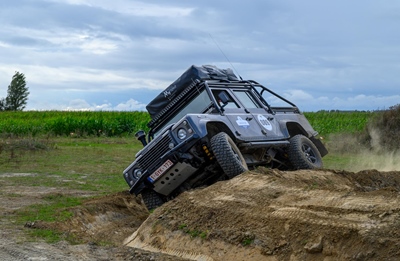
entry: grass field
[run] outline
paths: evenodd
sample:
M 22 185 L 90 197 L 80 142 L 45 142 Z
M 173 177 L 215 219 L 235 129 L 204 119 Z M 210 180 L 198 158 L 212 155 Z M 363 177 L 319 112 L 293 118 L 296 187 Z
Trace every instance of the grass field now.
M 32 139 L 7 139 L 6 143 L 3 142 L 2 149 L 0 153 L 0 160 L 1 172 L 36 173 L 44 177 L 40 183 L 37 182 L 37 177 L 18 177 L 14 178 L 16 184 L 37 184 L 43 186 L 72 187 L 78 189 L 97 191 L 100 193 L 106 193 L 120 191 L 126 188 L 126 185 L 122 178 L 122 171 L 126 167 L 134 160 L 134 154 L 143 146 L 136 139 L 120 137 L 116 138 L 104 137 L 71 138 L 67 137 L 54 137 L 43 139 L 38 138 Z M 27 144 L 34 143 L 37 147 L 28 145 Z M 59 182 L 60 178 L 66 182 Z
M 320 111 L 318 112 L 308 112 L 304 113 L 307 118 L 314 129 L 318 131 L 321 135 L 326 136 L 330 134 L 343 133 L 355 133 L 363 131 L 367 124 L 369 120 L 377 114 L 377 112 L 359 111 Z
M 147 124 L 150 118 L 148 113 L 140 111 L 128 112 L 105 112 L 73 111 L 30 111 L 8 112 L 0 112 L 0 134 L 4 135 L 23 136 L 31 136 L 33 137 L 46 135 L 83 137 L 88 136 L 105 136 L 109 137 L 130 135 L 140 129 L 147 131 Z M 313 127 L 322 135 L 326 135 L 334 133 L 348 132 L 352 133 L 363 130 L 367 122 L 376 112 L 367 112 L 355 111 L 351 112 L 331 111 L 321 111 L 317 112 L 304 112 Z
M 140 129 L 148 130 L 146 125 L 150 118 L 146 112 L 102 112 L 58 111 L 28 111 L 24 112 L 0 112 L 0 167 L 1 171 L 22 171 L 68 175 L 74 180 L 74 175 L 80 175 L 85 173 L 102 174 L 120 174 L 125 166 L 130 163 L 141 146 L 133 134 Z M 324 138 L 324 142 L 329 145 L 331 135 L 354 135 L 364 130 L 368 122 L 377 113 L 356 111 L 351 112 L 329 111 L 321 111 L 319 112 L 305 112 L 306 116 L 316 131 Z M 325 159 L 326 165 L 331 168 L 338 164 L 342 167 L 347 163 L 331 153 Z M 116 184 L 122 181 L 118 176 Z
M 71 216 L 68 207 L 81 205 L 83 198 L 77 195 L 72 196 L 64 194 L 68 191 L 82 191 L 87 195 L 95 197 L 129 189 L 122 176 L 123 170 L 132 162 L 137 151 L 142 148 L 141 142 L 137 141 L 133 134 L 138 129 L 147 129 L 146 125 L 149 119 L 148 113 L 142 112 L 63 112 L 57 111 L 29 112 L 0 112 L 0 174 L 7 174 L 7 179 L 1 179 L 1 185 L 9 187 L 41 187 L 56 188 L 59 193 L 49 195 L 44 199 L 46 203 L 27 207 L 16 212 L 16 225 L 22 225 L 26 222 L 34 220 L 52 221 L 65 219 Z M 333 133 L 356 133 L 362 130 L 368 121 L 374 114 L 370 112 L 310 112 L 305 114 L 314 128 L 325 138 L 325 142 L 329 143 L 329 135 Z M 330 153 L 324 159 L 325 168 L 334 169 L 345 169 L 356 156 L 343 155 L 336 153 Z M 34 237 L 43 237 L 49 241 L 57 241 L 60 235 L 38 229 L 30 231 Z M 15 193 L 0 191 L 5 196 L 11 198 L 19 196 Z M 13 175 L 13 173 L 29 173 L 33 175 Z
M 147 129 L 146 125 L 150 118 L 148 113 L 135 111 L 136 112 L 100 112 L 78 111 L 6 111 L 0 113 L 0 134 L 8 134 L 16 136 L 31 136 L 46 135 L 69 136 L 107 136 L 109 137 L 114 136 L 129 135 L 139 129 Z
M 127 190 L 128 186 L 122 176 L 123 171 L 134 159 L 135 153 L 142 147 L 141 143 L 130 137 L 97 137 L 93 136 L 82 138 L 60 137 L 55 136 L 43 138 L 31 138 L 27 137 L 19 138 L 8 138 L 0 140 L 0 184 L 1 188 L 0 193 L 2 197 L 14 201 L 23 195 L 27 195 L 32 189 L 36 191 L 50 191 L 37 199 L 41 202 L 24 207 L 5 217 L 11 219 L 10 223 L 22 228 L 27 222 L 33 222 L 38 220 L 48 222 L 61 221 L 71 217 L 70 207 L 79 206 L 84 200 Z M 43 238 L 48 242 L 54 242 L 65 238 L 57 232 L 45 229 L 31 229 L 26 231 L 32 239 Z M 2 208 L 0 204 L 0 213 Z

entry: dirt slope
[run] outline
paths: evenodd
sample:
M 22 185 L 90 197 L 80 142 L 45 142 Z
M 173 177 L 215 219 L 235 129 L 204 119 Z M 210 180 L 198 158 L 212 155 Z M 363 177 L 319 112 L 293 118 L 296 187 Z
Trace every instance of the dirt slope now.
M 24 227 L 13 225 L 13 212 L 27 205 L 41 203 L 44 196 L 57 192 L 57 188 L 7 186 L 7 176 L 16 174 L 0 175 L 0 181 L 2 185 L 0 210 L 3 214 L 0 220 L 0 260 L 156 260 L 161 261 L 184 260 L 342 260 L 400 260 L 400 172 L 361 171 L 357 173 L 326 170 L 308 170 L 285 172 L 260 168 L 256 171 L 245 173 L 231 180 L 217 183 L 209 187 L 186 192 L 156 210 L 151 215 L 138 199 L 126 192 L 119 193 L 92 200 L 88 200 L 81 206 L 71 209 L 75 216 L 64 223 L 44 223 L 39 220 L 28 222 Z M 78 244 L 70 244 L 64 241 L 54 244 L 42 242 L 27 242 L 24 231 L 37 228 L 48 228 L 63 232 L 66 238 L 75 238 Z M 82 191 L 62 191 L 71 195 L 82 195 Z
M 256 172 L 249 172 L 229 181 L 218 183 L 210 187 L 185 193 L 155 211 L 130 238 L 125 241 L 128 246 L 167 253 L 194 260 L 398 260 L 400 256 L 400 221 L 399 217 L 400 203 L 400 172 L 381 173 L 376 171 L 366 171 L 354 173 L 315 170 L 284 172 L 273 170 L 261 169 Z

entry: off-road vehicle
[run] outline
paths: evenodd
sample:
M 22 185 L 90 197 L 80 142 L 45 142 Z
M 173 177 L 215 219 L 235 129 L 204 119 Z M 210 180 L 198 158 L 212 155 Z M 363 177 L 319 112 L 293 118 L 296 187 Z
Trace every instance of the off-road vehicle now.
M 322 158 L 328 152 L 308 121 L 296 105 L 264 86 L 252 80 L 243 80 L 237 77 L 231 69 L 220 69 L 214 66 L 197 66 L 193 65 L 181 76 L 145 107 L 152 118 L 148 124 L 149 130 L 147 137 L 144 131 L 137 131 L 136 136 L 143 144 L 144 148 L 137 153 L 134 162 L 124 170 L 123 175 L 130 188 L 130 193 L 141 194 L 144 202 L 149 209 L 156 207 L 184 191 L 197 187 L 209 185 L 217 181 L 232 178 L 256 166 L 265 166 L 282 169 L 310 169 L 322 167 Z

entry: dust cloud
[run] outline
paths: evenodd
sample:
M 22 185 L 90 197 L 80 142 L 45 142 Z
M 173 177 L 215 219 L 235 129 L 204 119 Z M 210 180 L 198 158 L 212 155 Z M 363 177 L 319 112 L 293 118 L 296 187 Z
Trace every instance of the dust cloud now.
M 362 151 L 357 154 L 357 160 L 352 160 L 348 170 L 357 172 L 358 171 L 369 169 L 375 169 L 379 171 L 400 171 L 400 153 L 391 151 L 387 152 L 366 151 Z
M 381 137 L 385 134 L 376 128 L 368 128 L 368 134 L 369 138 L 367 141 L 362 135 L 346 134 L 339 134 L 331 135 L 329 141 L 330 139 L 328 150 L 333 153 L 338 153 L 344 155 L 350 155 L 352 158 L 349 163 L 345 168 L 347 170 L 356 172 L 368 169 L 375 169 L 379 171 L 400 171 L 400 150 L 395 150 L 387 148 L 383 143 Z

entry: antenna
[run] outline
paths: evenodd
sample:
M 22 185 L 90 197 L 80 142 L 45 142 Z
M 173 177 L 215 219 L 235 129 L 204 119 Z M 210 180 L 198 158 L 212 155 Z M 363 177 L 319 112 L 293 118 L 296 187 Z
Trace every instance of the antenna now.
M 242 78 L 236 69 L 228 58 L 220 47 L 217 42 L 212 36 L 209 32 L 210 39 L 211 38 L 222 54 L 228 62 L 239 77 L 242 81 L 243 80 Z

